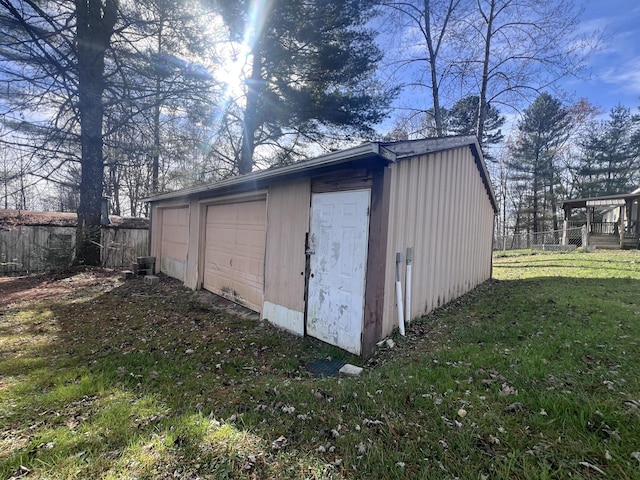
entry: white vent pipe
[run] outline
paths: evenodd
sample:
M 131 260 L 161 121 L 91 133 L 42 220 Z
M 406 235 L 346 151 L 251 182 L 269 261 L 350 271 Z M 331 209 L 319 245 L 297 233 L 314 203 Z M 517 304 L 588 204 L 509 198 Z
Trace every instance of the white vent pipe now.
M 413 247 L 407 247 L 406 254 L 406 261 L 405 284 L 405 315 L 404 319 L 407 325 L 409 325 L 412 317 L 411 314 L 411 300 L 412 278 Z
M 399 331 L 402 336 L 405 336 L 405 328 L 403 315 L 404 311 L 402 298 L 401 273 L 402 253 L 397 251 L 396 256 L 396 294 L 397 298 L 398 320 Z

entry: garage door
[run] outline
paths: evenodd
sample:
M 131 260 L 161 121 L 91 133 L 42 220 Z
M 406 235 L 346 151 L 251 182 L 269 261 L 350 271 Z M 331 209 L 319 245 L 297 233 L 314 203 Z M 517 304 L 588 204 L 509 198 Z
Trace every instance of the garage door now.
M 266 200 L 252 201 L 209 206 L 207 210 L 204 279 L 204 288 L 212 292 L 242 304 L 258 312 L 262 310 L 264 279 L 264 267 L 266 228 Z
M 186 207 L 162 209 L 161 253 L 160 264 L 160 271 L 170 276 L 178 279 L 184 282 L 186 267 L 188 244 L 189 222 L 189 208 Z

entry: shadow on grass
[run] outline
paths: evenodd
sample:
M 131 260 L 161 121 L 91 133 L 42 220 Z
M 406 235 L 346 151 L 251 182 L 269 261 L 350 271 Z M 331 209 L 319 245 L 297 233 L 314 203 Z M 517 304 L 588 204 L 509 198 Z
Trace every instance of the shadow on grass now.
M 25 468 L 36 478 L 330 478 L 342 475 L 354 478 L 539 478 L 558 469 L 580 477 L 582 455 L 603 460 L 602 429 L 589 430 L 588 422 L 593 410 L 600 410 L 621 437 L 639 428 L 638 419 L 621 411 L 620 392 L 613 402 L 608 382 L 612 371 L 629 381 L 624 386 L 632 394 L 640 394 L 637 377 L 630 376 L 639 354 L 640 279 L 537 277 L 523 280 L 492 281 L 412 324 L 395 349 L 381 352 L 375 371 L 356 381 L 311 379 L 303 365 L 331 350 L 314 341 L 294 337 L 258 321 L 238 318 L 204 303 L 199 296 L 167 278 L 153 288 L 136 279 L 106 292 L 30 305 L 19 314 L 8 312 L 0 338 L 2 345 L 0 401 L 0 478 L 10 477 Z M 503 413 L 514 398 L 500 394 L 503 383 L 520 391 L 519 402 L 534 413 L 541 409 L 567 416 L 551 421 L 525 412 Z M 605 445 L 620 465 L 619 478 L 632 478 L 628 444 Z M 550 442 L 542 460 L 525 452 L 541 444 L 540 433 Z M 568 389 L 577 390 L 578 401 L 568 400 Z M 477 426 L 461 417 L 461 406 Z M 562 436 L 564 445 L 551 444 Z
M 264 429 L 264 418 L 281 415 L 285 402 L 280 384 L 309 377 L 304 363 L 327 349 L 317 342 L 296 338 L 265 323 L 233 316 L 203 301 L 197 294 L 164 277 L 160 286 L 151 287 L 136 279 L 104 293 L 70 301 L 47 301 L 30 305 L 0 328 L 2 382 L 2 430 L 14 432 L 0 446 L 0 477 L 4 478 L 20 472 L 20 467 L 65 478 L 77 469 L 84 478 L 123 477 L 154 478 L 175 475 L 185 478 L 196 475 L 278 477 L 267 460 L 274 454 L 287 461 L 291 479 L 308 469 L 321 473 L 333 470 L 328 462 L 307 454 L 290 456 L 271 445 L 284 432 L 293 437 L 295 415 Z M 23 286 L 39 286 L 31 280 Z

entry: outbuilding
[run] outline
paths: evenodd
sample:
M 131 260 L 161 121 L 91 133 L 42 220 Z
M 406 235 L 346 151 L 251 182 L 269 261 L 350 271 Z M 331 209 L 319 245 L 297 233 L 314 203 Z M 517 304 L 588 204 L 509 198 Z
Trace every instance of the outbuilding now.
M 151 197 L 151 225 L 150 254 L 156 257 L 156 270 L 178 279 L 192 289 L 205 289 L 235 301 L 260 313 L 263 319 L 298 335 L 309 335 L 358 355 L 370 356 L 377 342 L 390 334 L 399 323 L 396 295 L 396 254 L 413 247 L 412 280 L 410 311 L 412 317 L 423 315 L 474 288 L 491 277 L 493 229 L 497 205 L 483 157 L 475 137 L 451 137 L 397 142 L 373 142 L 282 167 L 263 170 L 213 183 Z

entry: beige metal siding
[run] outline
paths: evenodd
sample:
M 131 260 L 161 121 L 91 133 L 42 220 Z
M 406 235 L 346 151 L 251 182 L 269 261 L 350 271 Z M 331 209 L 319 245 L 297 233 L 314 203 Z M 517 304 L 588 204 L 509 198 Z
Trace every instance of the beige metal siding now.
M 406 247 L 414 247 L 412 302 L 411 309 L 413 317 L 422 315 L 465 293 L 490 277 L 491 270 L 492 237 L 494 213 L 488 193 L 482 181 L 472 153 L 467 147 L 402 160 L 392 166 L 391 190 L 388 242 L 383 335 L 388 335 L 398 323 L 395 294 L 395 254 L 399 251 L 403 253 L 403 288 Z
M 305 242 L 305 236 L 309 228 L 310 200 L 310 179 L 307 178 L 290 183 L 273 185 L 269 190 L 269 197 L 267 219 L 267 240 L 266 249 L 264 311 L 263 316 L 276 325 L 301 335 L 304 333 Z
M 158 209 L 160 226 L 160 253 L 159 270 L 164 273 L 180 280 L 184 280 L 186 268 L 189 236 L 189 207 L 175 207 Z M 154 224 L 156 220 L 154 217 Z
M 259 312 L 262 310 L 264 282 L 264 270 L 266 227 L 266 199 L 242 202 L 238 201 L 226 204 L 207 206 L 206 224 L 203 286 L 208 290 L 231 299 Z

